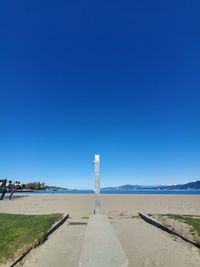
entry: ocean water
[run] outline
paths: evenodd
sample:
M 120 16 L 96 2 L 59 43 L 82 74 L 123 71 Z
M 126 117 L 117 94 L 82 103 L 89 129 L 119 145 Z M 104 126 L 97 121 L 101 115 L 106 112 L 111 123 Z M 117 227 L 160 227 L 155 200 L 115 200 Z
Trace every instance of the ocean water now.
M 200 190 L 163 190 L 148 189 L 144 190 L 101 190 L 101 194 L 151 194 L 178 195 L 200 195 Z M 55 191 L 49 190 L 47 191 L 40 191 L 28 192 L 28 194 L 94 194 L 94 191 L 92 190 L 59 190 Z M 24 192 L 17 192 L 17 194 L 24 194 Z

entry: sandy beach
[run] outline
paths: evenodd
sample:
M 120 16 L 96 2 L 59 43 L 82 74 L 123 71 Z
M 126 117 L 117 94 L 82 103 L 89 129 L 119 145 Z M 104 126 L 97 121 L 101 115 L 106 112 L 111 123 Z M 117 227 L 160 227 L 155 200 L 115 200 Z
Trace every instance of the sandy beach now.
M 101 200 L 101 211 L 109 217 L 114 229 L 129 260 L 129 267 L 136 266 L 140 267 L 145 266 L 167 266 L 171 267 L 194 266 L 200 266 L 200 250 L 197 248 L 148 224 L 140 219 L 131 217 L 139 212 L 159 214 L 173 213 L 176 214 L 191 214 L 200 215 L 200 196 L 190 195 L 102 195 Z M 70 224 L 66 223 L 53 234 L 49 238 L 44 244 L 30 253 L 25 259 L 23 263 L 24 267 L 48 266 L 52 267 L 67 266 L 74 267 L 78 265 L 84 235 L 87 225 L 87 217 L 93 213 L 94 207 L 94 195 L 64 195 L 53 194 L 49 195 L 16 195 L 15 199 L 11 201 L 6 199 L 0 203 L 0 212 L 26 214 L 70 213 Z
M 162 213 L 189 214 L 193 214 L 200 215 L 200 195 L 124 195 L 119 195 L 101 195 L 101 209 L 103 213 L 111 217 L 123 215 L 130 216 L 137 214 L 138 212 L 151 213 L 157 214 Z M 84 216 L 88 216 L 93 213 L 95 196 L 91 195 L 61 194 L 52 194 L 46 195 L 16 195 L 14 200 L 10 202 L 7 198 L 2 202 L 0 202 L 0 212 L 27 214 L 45 214 L 62 212 L 63 213 L 69 213 L 72 218 L 80 218 Z

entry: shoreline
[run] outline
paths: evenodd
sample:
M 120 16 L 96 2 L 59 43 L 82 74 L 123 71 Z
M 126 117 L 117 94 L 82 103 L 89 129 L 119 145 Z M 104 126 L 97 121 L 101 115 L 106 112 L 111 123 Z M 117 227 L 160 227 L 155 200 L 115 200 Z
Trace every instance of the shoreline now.
M 179 189 L 181 190 L 141 190 L 113 191 L 105 191 L 101 192 L 101 195 L 198 195 L 196 196 L 200 195 L 200 190 L 185 190 Z M 31 195 L 95 195 L 95 193 L 91 190 L 75 190 L 77 191 L 71 190 L 67 190 L 69 191 L 45 191 L 39 192 L 41 191 L 24 192 L 18 191 L 20 192 L 15 192 L 16 195 L 24 195 L 22 194 Z M 9 194 L 9 192 L 6 193 Z

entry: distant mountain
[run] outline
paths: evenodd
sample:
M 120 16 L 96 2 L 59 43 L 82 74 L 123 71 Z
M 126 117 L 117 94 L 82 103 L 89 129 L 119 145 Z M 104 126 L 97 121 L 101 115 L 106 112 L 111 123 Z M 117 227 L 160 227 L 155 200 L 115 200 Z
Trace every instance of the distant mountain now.
M 200 181 L 195 181 L 197 182 L 191 182 L 184 184 L 173 185 L 165 186 L 161 186 L 157 188 L 164 189 L 200 189 Z
M 174 189 L 200 189 L 200 181 L 195 181 L 197 182 L 192 182 L 184 184 L 172 185 L 160 185 L 154 186 L 150 185 L 145 186 L 141 185 L 134 185 L 128 184 L 116 187 L 110 187 L 102 188 L 102 190 L 131 190 L 148 189 L 168 189 L 166 190 Z
M 116 187 L 110 187 L 102 188 L 102 190 L 128 190 L 143 189 L 148 189 L 156 187 L 157 186 L 148 185 L 150 186 L 139 185 L 135 185 L 127 184 L 125 185 L 124 185 Z

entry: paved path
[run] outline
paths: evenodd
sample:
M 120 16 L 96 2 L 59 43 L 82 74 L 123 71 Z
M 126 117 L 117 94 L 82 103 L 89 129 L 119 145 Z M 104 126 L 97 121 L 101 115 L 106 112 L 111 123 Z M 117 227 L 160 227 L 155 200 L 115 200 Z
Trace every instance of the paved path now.
M 79 264 L 80 267 L 128 267 L 128 259 L 122 248 L 118 238 L 110 222 L 106 216 L 101 214 L 94 214 L 96 215 L 91 215 L 89 220 L 84 239 L 84 241 Z
M 86 225 L 79 225 L 75 224 L 69 226 L 67 222 L 56 231 L 52 234 L 44 244 L 33 250 L 31 252 L 24 260 L 23 267 L 77 267 L 80 256 L 82 245 L 83 240 L 86 228 Z M 19 263 L 18 266 L 22 266 Z M 82 223 L 84 222 L 82 219 Z
M 116 219 L 112 220 L 112 224 L 118 236 L 122 246 L 129 260 L 129 267 L 185 267 L 200 267 L 200 250 L 192 245 L 186 243 L 182 240 L 171 235 L 145 222 L 141 219 Z
M 140 219 L 115 219 L 111 221 L 113 227 L 116 232 L 122 247 L 128 258 L 129 262 L 129 267 L 200 267 L 200 250 L 186 243 L 178 238 L 172 236 L 167 233 L 160 230 Z M 48 238 L 50 239 L 41 246 L 31 252 L 26 258 L 22 267 L 78 267 L 78 263 L 80 258 L 84 237 L 86 229 L 86 225 L 69 225 L 66 223 Z M 20 263 L 17 267 L 21 266 Z

